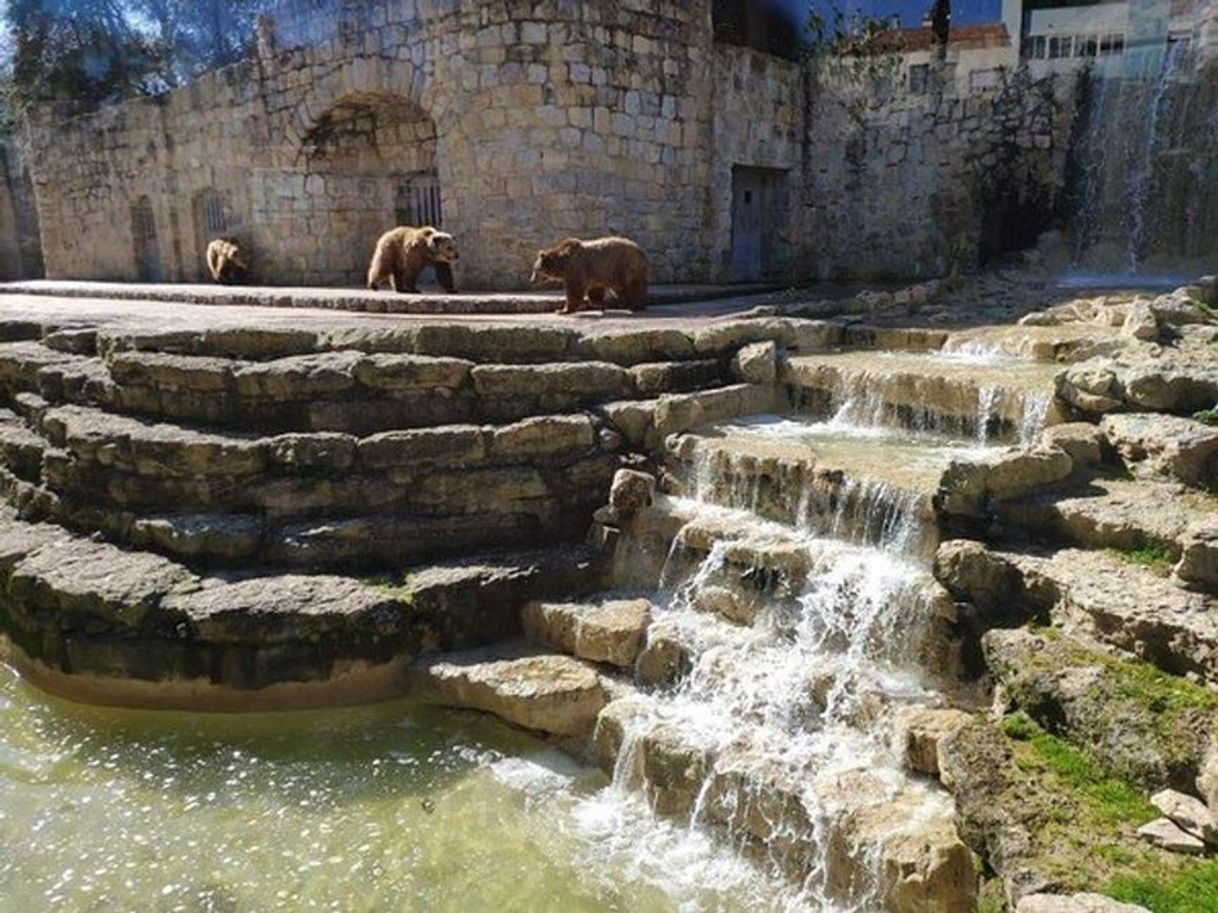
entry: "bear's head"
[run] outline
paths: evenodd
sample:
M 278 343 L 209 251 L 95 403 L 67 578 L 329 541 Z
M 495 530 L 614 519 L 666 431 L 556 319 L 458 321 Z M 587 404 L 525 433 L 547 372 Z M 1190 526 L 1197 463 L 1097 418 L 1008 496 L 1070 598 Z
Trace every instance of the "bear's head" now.
M 451 234 L 437 231 L 431 234 L 427 239 L 427 243 L 431 257 L 435 262 L 451 263 L 459 260 L 459 255 L 454 238 Z
M 579 240 L 569 238 L 550 248 L 540 251 L 533 265 L 531 282 L 536 283 L 547 281 L 562 281 L 565 277 L 567 264 L 573 253 L 582 245 Z

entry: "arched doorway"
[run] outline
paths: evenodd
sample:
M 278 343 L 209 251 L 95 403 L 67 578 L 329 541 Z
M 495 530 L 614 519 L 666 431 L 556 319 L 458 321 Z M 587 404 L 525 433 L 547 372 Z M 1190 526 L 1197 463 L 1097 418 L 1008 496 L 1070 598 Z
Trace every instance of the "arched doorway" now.
M 131 207 L 131 232 L 133 244 L 133 253 L 136 277 L 139 281 L 152 282 L 161 281 L 163 276 L 154 215 L 149 197 L 144 194 Z
M 292 259 L 304 269 L 298 280 L 311 284 L 362 284 L 375 241 L 384 231 L 398 224 L 443 226 L 442 196 L 436 160 L 437 135 L 434 120 L 417 104 L 403 95 L 370 91 L 342 96 L 317 118 L 302 140 L 298 161 L 305 171 L 304 203 L 293 217 L 299 227 L 276 233 L 278 238 L 295 237 L 296 230 L 323 242 L 305 243 L 306 251 Z

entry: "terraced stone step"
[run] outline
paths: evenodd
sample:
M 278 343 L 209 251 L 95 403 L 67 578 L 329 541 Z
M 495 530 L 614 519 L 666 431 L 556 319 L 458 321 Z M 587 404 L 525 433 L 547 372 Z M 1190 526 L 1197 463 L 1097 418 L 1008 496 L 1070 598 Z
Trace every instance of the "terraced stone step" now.
M 1208 682 L 1218 682 L 1218 600 L 1206 594 L 1186 591 L 1148 569 L 1104 552 L 1069 549 L 1040 553 L 994 551 L 969 540 L 952 540 L 941 544 L 935 563 L 935 574 L 956 599 L 972 603 L 981 614 L 990 618 L 1039 617 L 1047 613 L 1063 629 L 1125 651 L 1171 674 L 1194 676 Z
M 1218 499 L 1172 482 L 1094 474 L 1086 476 L 1064 491 L 1047 493 L 1003 507 L 1004 522 L 1031 537 L 1092 549 L 1111 549 L 1124 552 L 1150 552 L 1175 565 L 1175 579 L 1182 585 L 1218 591 Z
M 646 695 L 625 696 L 606 705 L 597 722 L 595 740 L 600 763 L 618 779 L 641 788 L 659 813 L 679 816 L 698 815 L 698 821 L 726 831 L 729 838 L 830 900 L 850 906 L 875 888 L 883 910 L 904 913 L 930 909 L 972 910 L 977 887 L 972 857 L 957 833 L 951 804 L 929 786 L 895 778 L 886 770 L 820 770 L 784 760 L 784 745 L 752 740 L 745 725 L 733 743 L 720 747 L 679 722 L 657 717 Z
M 0 517 L 0 605 L 3 631 L 14 646 L 14 660 L 36 682 L 75 698 L 109 703 L 223 709 L 236 709 L 380 699 L 404 692 L 405 663 L 426 650 L 467 648 L 504 638 L 517 630 L 517 611 L 528 599 L 583 592 L 598 585 L 594 555 L 581 549 L 508 553 L 411 569 L 400 584 L 389 585 L 334 575 L 246 573 L 205 578 L 166 558 L 74 536 L 59 526 L 26 523 L 10 516 Z
M 522 624 L 525 636 L 530 640 L 587 661 L 607 664 L 628 670 L 632 670 L 644 645 L 653 607 L 649 599 L 605 596 L 590 602 L 531 602 L 522 610 Z
M 814 418 L 836 418 L 838 423 L 865 426 L 885 425 L 983 440 L 1034 440 L 1043 425 L 1063 420 L 1054 398 L 1054 380 L 1060 366 L 1030 360 L 977 358 L 937 353 L 843 351 L 787 358 L 782 365 L 781 381 L 787 385 L 798 408 Z
M 547 412 L 566 412 L 603 403 L 718 387 L 727 381 L 726 366 L 716 359 L 643 363 L 629 368 L 602 361 L 576 361 L 533 364 L 478 364 L 462 359 L 412 355 L 364 354 L 350 351 L 294 356 L 263 362 L 145 352 L 120 353 L 107 361 L 75 356 L 49 363 L 26 356 L 30 343 L 17 343 L 18 353 L 0 351 L 0 367 L 7 358 L 11 369 L 0 385 L 11 399 L 21 392 L 37 392 L 51 402 L 98 406 L 114 412 L 154 418 L 244 428 L 367 433 L 392 427 L 415 427 L 473 421 L 510 421 Z
M 605 687 L 595 667 L 571 656 L 539 652 L 521 644 L 507 643 L 479 650 L 422 657 L 411 666 L 407 678 L 410 695 L 420 701 L 490 713 L 516 726 L 557 736 L 577 737 L 590 735 L 597 717 L 607 700 Z
M 0 317 L 0 339 L 10 360 L 38 351 L 29 347 L 37 343 L 61 356 L 99 356 L 107 359 L 128 351 L 243 360 L 257 362 L 343 351 L 456 358 L 478 363 L 519 364 L 554 362 L 603 361 L 626 367 L 657 362 L 728 358 L 744 344 L 768 340 L 797 351 L 816 351 L 841 342 L 845 332 L 843 323 L 778 316 L 730 316 L 721 319 L 612 321 L 467 320 L 459 317 L 406 320 L 341 319 L 337 318 L 289 320 L 244 316 L 226 319 L 223 311 L 158 321 L 162 326 L 138 319 L 139 311 L 116 316 L 109 307 L 90 321 L 87 308 L 57 309 L 34 306 L 26 309 L 38 317 Z
M 747 510 L 759 516 L 819 535 L 831 535 L 871 544 L 882 543 L 929 555 L 937 544 L 939 522 L 946 517 L 963 523 L 982 522 L 993 513 L 994 505 L 1023 496 L 1068 477 L 1073 461 L 1063 450 L 1046 446 L 1032 449 L 989 447 L 900 432 L 852 429 L 770 415 L 706 427 L 668 441 L 669 490 L 713 504 Z

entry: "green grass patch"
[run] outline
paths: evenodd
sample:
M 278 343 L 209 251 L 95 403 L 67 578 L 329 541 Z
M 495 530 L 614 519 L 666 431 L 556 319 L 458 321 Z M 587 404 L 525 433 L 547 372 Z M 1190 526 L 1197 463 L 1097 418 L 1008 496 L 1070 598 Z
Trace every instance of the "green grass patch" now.
M 1002 723 L 1003 732 L 1010 738 L 1027 744 L 1032 750 L 1030 754 L 1016 755 L 1016 764 L 1026 771 L 1052 774 L 1063 790 L 1080 800 L 1094 821 L 1109 826 L 1134 823 L 1141 824 L 1158 815 L 1145 796 L 1127 782 L 1110 775 L 1085 752 L 1046 732 L 1021 711 L 1005 718 Z
M 1107 886 L 1105 893 L 1124 902 L 1139 904 L 1156 913 L 1213 913 L 1218 910 L 1218 861 L 1208 861 L 1194 866 L 1173 876 L 1116 876 Z
M 409 575 L 382 575 L 374 577 L 366 578 L 362 581 L 367 585 L 402 603 L 406 606 L 412 605 L 414 598 L 414 586 Z
M 1170 551 L 1166 546 L 1155 544 L 1149 544 L 1140 548 L 1127 550 L 1112 548 L 1104 550 L 1110 555 L 1124 562 L 1145 568 L 1160 576 L 1169 576 L 1174 561 Z
M 1207 410 L 1200 411 L 1193 414 L 1194 419 L 1206 425 L 1218 427 L 1218 404 L 1216 406 Z

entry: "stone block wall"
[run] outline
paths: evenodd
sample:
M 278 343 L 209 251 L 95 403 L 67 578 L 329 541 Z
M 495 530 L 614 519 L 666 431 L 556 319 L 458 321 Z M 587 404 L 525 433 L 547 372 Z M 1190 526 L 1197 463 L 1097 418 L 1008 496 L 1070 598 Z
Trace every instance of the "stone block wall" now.
M 780 280 L 887 272 L 918 276 L 940 271 L 956 236 L 933 225 L 941 211 L 968 210 L 977 223 L 976 202 L 960 178 L 983 161 L 996 107 L 959 99 L 931 111 L 924 102 L 888 104 L 851 120 L 831 87 L 816 85 L 804 68 L 765 54 L 712 42 L 711 2 L 550 0 L 529 4 L 432 0 L 354 4 L 341 0 L 298 0 L 277 17 L 277 34 L 260 27 L 256 56 L 159 98 L 135 100 L 74 118 L 51 108 L 31 116 L 25 128 L 50 278 L 203 279 L 202 249 L 221 228 L 247 236 L 256 252 L 255 280 L 275 284 L 359 284 L 377 236 L 400 217 L 399 187 L 417 178 L 438 182 L 442 226 L 457 235 L 463 252 L 456 280 L 462 289 L 523 287 L 537 249 L 569 235 L 630 234 L 651 253 L 656 281 L 721 281 L 731 277 L 733 168 L 763 168 L 775 199 L 767 220 L 767 273 Z

